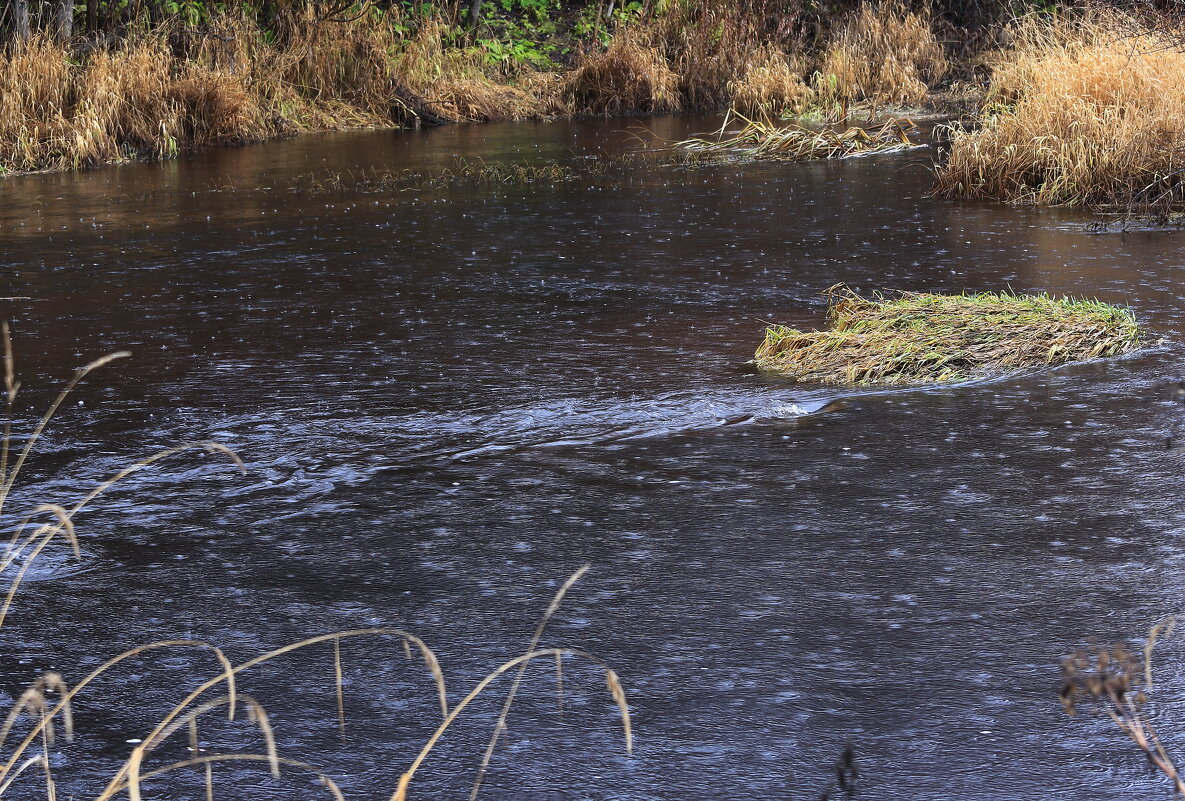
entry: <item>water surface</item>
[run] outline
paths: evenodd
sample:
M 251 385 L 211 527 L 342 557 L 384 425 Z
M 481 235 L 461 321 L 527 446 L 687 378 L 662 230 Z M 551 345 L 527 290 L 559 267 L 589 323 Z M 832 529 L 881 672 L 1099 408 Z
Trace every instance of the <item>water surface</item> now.
M 102 658 L 154 638 L 195 637 L 220 644 L 236 661 L 298 638 L 358 626 L 399 625 L 436 648 L 455 702 L 485 672 L 520 652 L 558 584 L 585 561 L 593 565 L 555 617 L 543 642 L 595 651 L 621 674 L 634 711 L 636 753 L 627 757 L 600 673 L 569 660 L 561 716 L 550 666 L 532 669 L 483 791 L 488 798 L 656 800 L 818 798 L 846 744 L 855 750 L 862 797 L 881 799 L 1149 799 L 1169 790 L 1102 716 L 1065 717 L 1057 702 L 1059 658 L 1086 641 L 1137 637 L 1159 616 L 1185 608 L 1182 461 L 1164 446 L 1185 424 L 1167 389 L 1182 369 L 1185 256 L 1180 233 L 1089 234 L 1075 213 L 929 199 L 931 150 L 835 163 L 620 170 L 556 184 L 315 193 L 292 190 L 302 179 L 343 171 L 444 169 L 457 158 L 586 164 L 637 147 L 639 135 L 675 139 L 712 121 L 670 120 L 513 124 L 320 136 L 89 173 L 11 178 L 0 183 L 4 286 L 0 309 L 13 324 L 26 411 L 42 406 L 76 366 L 117 347 L 135 354 L 90 379 L 50 428 L 13 506 L 70 501 L 135 457 L 180 442 L 214 437 L 242 453 L 248 476 L 193 455 L 137 475 L 77 518 L 88 560 L 79 568 L 55 556 L 22 593 L 0 636 L 0 675 L 9 694 L 49 667 L 75 680 Z M 1132 356 L 958 386 L 885 392 L 797 386 L 746 368 L 765 322 L 822 325 L 822 290 L 838 281 L 870 289 L 1051 291 L 1129 305 L 1166 342 Z M 391 640 L 361 639 L 343 644 L 349 726 L 344 743 L 336 731 L 332 651 L 322 645 L 245 676 L 243 687 L 268 707 L 284 753 L 324 767 L 352 798 L 385 798 L 439 718 L 425 669 Z M 210 657 L 178 652 L 133 663 L 92 688 L 78 707 L 80 738 L 56 760 L 60 797 L 94 797 L 116 761 L 176 699 L 216 669 Z M 464 798 L 497 709 L 494 695 L 446 737 L 412 784 L 412 798 Z M 219 766 L 218 799 L 314 798 L 312 780 Z M 260 750 L 253 731 L 208 719 L 201 730 L 207 748 Z M 181 772 L 151 785 L 153 798 L 197 798 L 201 775 Z M 1168 702 L 1179 697 L 1185 654 L 1170 643 L 1159 663 Z M 844 409 L 804 420 L 779 419 L 778 408 L 844 396 Z M 1185 744 L 1185 720 L 1171 704 L 1158 722 L 1167 741 Z M 33 773 L 10 797 L 43 797 Z M 154 760 L 184 758 L 180 742 Z

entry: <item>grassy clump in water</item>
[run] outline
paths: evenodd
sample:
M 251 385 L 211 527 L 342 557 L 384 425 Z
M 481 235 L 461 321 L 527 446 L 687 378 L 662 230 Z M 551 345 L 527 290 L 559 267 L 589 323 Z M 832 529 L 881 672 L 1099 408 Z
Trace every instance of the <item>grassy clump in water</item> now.
M 839 158 L 872 153 L 892 152 L 920 146 L 908 139 L 907 131 L 915 127 L 909 120 L 890 120 L 878 128 L 849 127 L 845 131 L 830 128 L 814 129 L 797 125 L 779 125 L 766 121 L 750 120 L 732 111 L 729 117 L 735 116 L 747 123 L 744 128 L 736 131 L 727 131 L 728 117 L 714 139 L 698 137 L 677 142 L 675 146 L 698 156 L 726 160 L 757 161 L 794 161 Z
M 895 297 L 863 298 L 841 284 L 828 290 L 830 327 L 822 331 L 800 331 L 783 326 L 771 326 L 753 361 L 759 368 L 804 381 L 831 384 L 911 384 L 966 380 L 1028 368 L 1123 354 L 1141 346 L 1140 332 L 1132 311 L 1096 301 L 1003 293 L 987 293 L 954 296 L 904 292 Z

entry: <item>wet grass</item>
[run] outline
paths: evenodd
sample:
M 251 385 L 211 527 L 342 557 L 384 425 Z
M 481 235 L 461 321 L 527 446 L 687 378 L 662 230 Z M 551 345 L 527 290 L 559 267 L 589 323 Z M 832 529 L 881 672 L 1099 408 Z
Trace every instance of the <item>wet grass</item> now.
M 41 33 L 0 53 L 0 173 L 84 168 L 133 158 L 165 158 L 207 147 L 256 141 L 308 131 L 591 115 L 662 114 L 677 111 L 718 111 L 731 107 L 750 117 L 840 108 L 845 119 L 850 105 L 922 99 L 947 68 L 932 20 L 900 3 L 867 3 L 832 21 L 824 15 L 810 23 L 816 29 L 809 39 L 763 7 L 724 0 L 671 0 L 631 21 L 617 24 L 608 40 L 576 41 L 565 64 L 504 64 L 442 16 L 411 13 L 397 5 L 365 4 L 341 20 L 313 20 L 297 6 L 273 5 L 277 16 L 266 30 L 247 6 L 218 7 L 199 27 L 173 22 L 154 27 L 139 19 L 111 37 L 63 43 Z
M 196 683 L 142 738 L 128 741 L 135 744 L 124 761 L 113 766 L 106 786 L 94 801 L 105 801 L 125 794 L 130 801 L 142 801 L 146 783 L 155 784 L 174 771 L 200 768 L 204 773 L 207 799 L 215 797 L 214 765 L 222 763 L 259 764 L 277 778 L 284 772 L 312 773 L 329 797 L 342 801 L 342 792 L 326 770 L 280 753 L 269 715 L 262 702 L 240 690 L 238 677 L 248 670 L 298 651 L 330 647 L 333 681 L 325 690 L 336 699 L 337 728 L 345 730 L 341 642 L 361 638 L 392 641 L 409 660 L 416 649 L 431 679 L 432 693 L 439 704 L 441 720 L 392 788 L 391 801 L 404 801 L 417 771 L 462 713 L 504 675 L 515 674 L 472 792 L 475 797 L 528 664 L 540 659 L 555 662 L 556 681 L 562 687 L 564 658 L 571 657 L 590 663 L 603 674 L 608 694 L 620 716 L 626 750 L 632 752 L 633 734 L 627 697 L 616 671 L 593 654 L 574 648 L 540 647 L 547 625 L 570 589 L 590 568 L 585 564 L 564 583 L 542 615 L 525 653 L 496 667 L 455 702 L 451 700 L 442 669 L 434 651 L 417 635 L 399 628 L 380 626 L 333 632 L 292 642 L 235 665 L 221 648 L 206 642 L 184 638 L 146 643 L 113 656 L 72 683 L 57 671 L 41 675 L 13 701 L 0 728 L 0 797 L 19 788 L 24 799 L 43 792 L 47 801 L 58 798 L 54 767 L 61 734 L 68 743 L 76 736 L 75 704 L 81 694 L 100 678 L 108 677 L 130 661 L 160 654 L 174 661 L 179 651 L 209 654 L 218 667 L 207 680 Z M 43 502 L 4 527 L 13 531 L 0 563 L 0 575 L 9 578 L 7 593 L 0 611 L 2 625 L 28 572 L 49 547 L 62 547 L 75 559 L 83 559 L 73 520 L 77 513 L 129 475 L 185 450 L 200 449 L 226 458 L 243 473 L 246 467 L 235 452 L 214 441 L 168 448 L 128 465 L 71 505 Z M 120 351 L 79 368 L 27 435 L 19 439 L 14 433 L 14 410 L 19 391 L 8 327 L 2 326 L 4 410 L 3 434 L 0 438 L 0 514 L 33 447 L 78 384 L 92 372 L 130 354 Z M 256 732 L 262 744 L 261 753 L 219 752 L 214 744 L 199 745 L 199 721 L 216 712 Z M 182 735 L 188 735 L 191 758 L 153 766 L 156 754 Z M 28 785 L 39 776 L 44 788 L 34 790 Z
M 840 158 L 877 153 L 895 152 L 922 146 L 910 140 L 907 132 L 916 127 L 909 120 L 891 120 L 876 128 L 849 127 L 845 129 L 825 128 L 817 129 L 791 124 L 776 124 L 768 121 L 752 120 L 736 114 L 728 116 L 714 138 L 698 137 L 676 142 L 674 146 L 700 158 L 724 161 L 797 161 Z M 745 123 L 741 130 L 727 130 L 733 115 Z
M 992 376 L 1019 370 L 1128 353 L 1141 345 L 1141 332 L 1131 311 L 1096 301 L 1003 293 L 986 293 L 956 296 L 904 292 L 892 297 L 863 298 L 842 285 L 829 289 L 829 327 L 822 331 L 801 331 L 783 326 L 770 326 L 752 361 L 758 368 L 805 382 L 849 385 L 937 383 Z

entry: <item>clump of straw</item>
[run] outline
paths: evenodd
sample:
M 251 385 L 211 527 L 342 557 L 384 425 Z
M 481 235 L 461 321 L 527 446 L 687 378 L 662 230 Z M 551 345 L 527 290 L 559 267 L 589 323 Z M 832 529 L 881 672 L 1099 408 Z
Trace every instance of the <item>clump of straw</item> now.
M 997 292 L 954 296 L 902 292 L 896 297 L 863 298 L 841 284 L 828 290 L 830 328 L 822 331 L 800 331 L 783 326 L 771 326 L 753 361 L 759 368 L 804 381 L 831 384 L 911 384 L 965 380 L 1028 368 L 1123 354 L 1141 346 L 1140 330 L 1131 311 L 1096 301 Z
M 814 129 L 796 125 L 779 125 L 766 121 L 749 119 L 733 111 L 713 138 L 697 137 L 677 142 L 673 145 L 697 156 L 711 159 L 753 161 L 798 161 L 814 159 L 844 158 L 857 155 L 898 151 L 920 146 L 909 140 L 907 132 L 915 127 L 910 120 L 890 120 L 878 128 L 850 127 L 843 131 L 830 128 Z M 745 122 L 745 127 L 738 131 L 727 131 L 731 116 Z

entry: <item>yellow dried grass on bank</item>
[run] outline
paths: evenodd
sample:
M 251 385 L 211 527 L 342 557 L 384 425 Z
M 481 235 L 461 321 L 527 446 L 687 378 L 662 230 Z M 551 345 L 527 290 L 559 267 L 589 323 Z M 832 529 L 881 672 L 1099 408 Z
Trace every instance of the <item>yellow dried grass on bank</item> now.
M 666 10 L 653 24 L 654 37 L 676 76 L 679 95 L 685 108 L 701 110 L 715 110 L 727 106 L 732 100 L 731 86 L 744 78 L 755 55 L 764 48 L 785 44 L 771 39 L 755 6 L 733 0 L 671 0 L 666 6 Z
M 931 86 L 945 75 L 949 66 L 943 47 L 936 37 L 929 17 L 912 11 L 899 2 L 867 3 L 842 26 L 824 53 L 820 70 L 813 78 L 813 87 L 819 102 L 843 103 L 865 101 L 875 104 L 917 105 L 925 101 Z
M 7 56 L 0 56 L 0 162 L 7 169 L 24 170 L 87 166 L 138 154 L 162 157 L 173 155 L 180 149 L 257 138 L 267 134 L 244 76 L 194 63 L 176 64 L 162 39 L 144 39 L 121 50 L 95 52 L 83 66 L 71 64 L 65 51 L 57 44 L 38 38 Z
M 395 59 L 394 70 L 405 87 L 438 119 L 451 122 L 507 120 L 543 115 L 543 107 L 530 92 L 493 80 L 485 73 L 480 51 L 466 51 L 448 48 L 445 44 L 446 26 L 441 19 L 430 19 L 424 23 Z
M 988 198 L 1041 204 L 1178 206 L 1184 198 L 1177 173 L 1185 163 L 1185 56 L 1175 30 L 1154 31 L 1122 13 L 1096 11 L 1076 20 L 1024 21 L 1015 32 L 1016 45 L 995 63 L 986 115 L 977 131 L 955 130 L 947 162 L 938 171 L 937 191 L 950 196 Z
M 201 34 L 184 28 L 135 33 L 109 49 L 97 48 L 79 59 L 57 42 L 38 36 L 0 56 L 0 172 L 77 168 L 137 157 L 163 158 L 213 145 L 254 141 L 298 131 L 380 126 L 402 123 L 507 119 L 546 115 L 556 104 L 554 82 L 536 81 L 540 94 L 494 81 L 483 71 L 478 54 L 444 47 L 442 23 L 428 19 L 411 38 L 404 38 L 390 15 L 377 15 L 347 23 L 320 23 L 301 18 L 287 19 L 276 41 L 268 39 L 252 20 L 228 13 L 214 18 Z
M 731 0 L 670 0 L 639 21 L 618 27 L 607 48 L 585 54 L 570 72 L 540 72 L 529 66 L 495 64 L 481 46 L 454 41 L 457 31 L 440 18 L 406 19 L 395 5 L 385 12 L 371 7 L 359 18 L 344 22 L 319 20 L 295 7 L 284 7 L 267 34 L 243 11 L 218 11 L 198 28 L 171 23 L 150 33 L 134 30 L 120 40 L 104 40 L 82 54 L 40 37 L 0 56 L 0 171 L 74 168 L 131 158 L 163 158 L 213 145 L 260 140 L 300 131 L 549 117 L 576 114 L 662 114 L 682 110 L 712 111 L 732 107 L 748 117 L 804 112 L 814 105 L 870 98 L 874 103 L 918 95 L 917 82 L 935 78 L 944 64 L 926 19 L 899 9 L 864 10 L 845 25 L 827 54 L 833 67 L 846 57 L 841 75 L 806 85 L 812 56 L 790 32 L 794 26 L 771 23 L 769 15 Z M 857 67 L 855 59 L 864 52 L 874 55 L 872 66 Z
M 743 116 L 752 117 L 776 116 L 784 112 L 800 113 L 807 108 L 813 97 L 813 93 L 803 79 L 803 70 L 797 58 L 787 56 L 775 48 L 767 47 L 757 53 L 748 65 L 743 77 L 730 83 L 728 88 L 732 97 L 732 108 Z
M 645 31 L 629 27 L 615 37 L 606 51 L 588 57 L 567 77 L 565 97 L 575 113 L 592 114 L 661 114 L 678 110 L 680 106 L 677 78 L 660 50 L 651 43 Z

